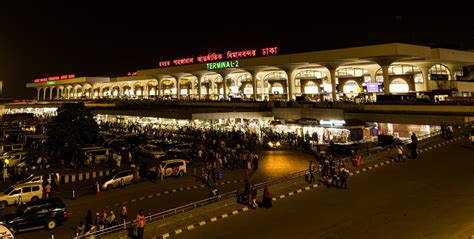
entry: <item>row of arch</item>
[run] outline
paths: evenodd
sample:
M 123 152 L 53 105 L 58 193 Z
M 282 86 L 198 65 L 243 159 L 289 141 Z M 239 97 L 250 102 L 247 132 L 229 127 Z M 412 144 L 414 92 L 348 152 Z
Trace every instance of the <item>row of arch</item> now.
M 316 95 L 321 95 L 329 99 L 334 91 L 341 92 L 353 96 L 357 95 L 363 92 L 375 92 L 396 93 L 420 90 L 418 86 L 426 85 L 427 80 L 452 80 L 452 72 L 448 67 L 438 64 L 432 65 L 426 75 L 418 66 L 407 64 L 393 64 L 388 67 L 389 79 L 384 80 L 382 68 L 378 69 L 374 74 L 361 67 L 341 67 L 335 71 L 335 85 L 331 83 L 330 73 L 326 68 L 316 67 L 299 69 L 295 75 L 292 71 L 287 71 L 275 68 L 259 71 L 248 71 L 241 69 L 235 69 L 224 72 L 199 72 L 195 74 L 182 73 L 174 75 L 163 75 L 151 77 L 145 80 L 99 83 L 89 83 L 69 85 L 57 85 L 37 88 L 37 100 L 92 98 L 143 98 L 164 97 L 219 100 L 223 98 L 238 97 L 261 100 L 271 98 L 289 99 L 303 94 Z M 388 85 L 390 89 L 383 89 Z M 375 91 L 373 85 L 377 86 Z

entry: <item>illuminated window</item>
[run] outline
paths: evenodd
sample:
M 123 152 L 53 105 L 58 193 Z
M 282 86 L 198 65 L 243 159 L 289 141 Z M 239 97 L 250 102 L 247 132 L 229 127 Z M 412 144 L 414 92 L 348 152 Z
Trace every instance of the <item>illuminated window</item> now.
M 280 83 L 274 83 L 272 87 L 271 93 L 274 94 L 283 94 L 284 92 L 283 85 Z
M 249 95 L 253 94 L 253 89 L 252 84 L 247 83 L 244 88 L 244 94 Z
M 440 64 L 435 64 L 437 65 L 433 65 L 429 70 L 429 79 L 432 80 L 451 80 L 451 77 L 449 69 L 445 66 Z
M 395 93 L 405 93 L 409 91 L 409 87 L 406 81 L 400 78 L 397 78 L 392 81 L 389 87 L 390 92 Z
M 359 91 L 359 86 L 356 81 L 352 80 L 348 80 L 343 87 L 343 92 L 350 97 L 353 96 L 357 96 Z
M 421 71 L 417 66 L 404 64 L 393 64 L 388 68 L 389 74 L 390 75 L 413 75 L 413 76 L 415 83 L 422 83 L 423 81 L 423 76 Z M 376 73 L 376 82 L 383 82 L 383 73 L 382 68 L 379 68 Z
M 307 94 L 316 94 L 320 91 L 319 90 L 316 84 L 312 81 L 308 81 L 305 86 L 304 89 L 304 93 Z

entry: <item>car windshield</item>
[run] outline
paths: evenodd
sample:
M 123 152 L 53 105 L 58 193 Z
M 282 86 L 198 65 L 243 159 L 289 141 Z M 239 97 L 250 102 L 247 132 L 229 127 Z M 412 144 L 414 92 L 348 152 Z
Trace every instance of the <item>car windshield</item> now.
M 7 195 L 13 191 L 15 189 L 12 187 L 10 187 L 6 189 L 3 193 L 6 195 Z

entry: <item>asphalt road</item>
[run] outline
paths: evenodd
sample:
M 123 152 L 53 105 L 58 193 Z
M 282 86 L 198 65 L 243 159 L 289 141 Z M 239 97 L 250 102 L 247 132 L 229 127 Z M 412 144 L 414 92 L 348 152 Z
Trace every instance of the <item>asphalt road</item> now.
M 52 231 L 41 230 L 16 234 L 15 238 L 23 239 L 35 237 L 39 239 L 50 238 L 52 232 L 56 238 L 71 238 L 74 234 L 74 228 L 78 225 L 80 221 L 85 221 L 86 212 L 90 208 L 94 214 L 103 208 L 108 212 L 113 209 L 117 216 L 122 205 L 127 206 L 129 213 L 129 218 L 134 217 L 139 209 L 143 209 L 145 213 L 155 213 L 169 209 L 209 197 L 209 189 L 204 187 L 200 187 L 202 184 L 197 177 L 192 176 L 192 169 L 188 170 L 188 174 L 181 178 L 166 178 L 163 182 L 156 184 L 149 182 L 144 182 L 134 185 L 128 186 L 123 189 L 116 189 L 101 193 L 97 197 L 91 190 L 91 193 L 84 193 L 76 200 L 64 199 L 69 212 L 69 220 L 65 223 Z M 256 183 L 277 178 L 288 174 L 306 169 L 311 156 L 297 151 L 277 150 L 260 152 L 260 166 L 257 171 L 249 170 L 237 170 L 225 171 L 223 181 L 249 179 L 251 183 Z M 243 187 L 243 182 L 239 182 L 217 186 L 220 192 L 231 191 Z M 63 186 L 60 193 L 58 195 L 63 198 L 69 198 L 70 193 L 68 192 L 69 186 Z M 94 185 L 92 181 L 77 183 L 76 188 L 87 188 Z M 12 207 L 5 210 L 6 213 L 15 209 Z M 179 190 L 182 186 L 183 190 Z
M 416 160 L 390 164 L 350 178 L 348 190 L 321 188 L 313 189 L 275 202 L 273 209 L 259 209 L 240 214 L 172 236 L 177 239 L 196 238 L 223 238 L 227 239 L 238 238 L 320 238 L 334 239 L 339 238 L 410 239 L 431 238 L 435 239 L 458 238 L 468 239 L 474 232 L 474 148 L 465 138 L 445 146 L 432 149 L 424 153 Z

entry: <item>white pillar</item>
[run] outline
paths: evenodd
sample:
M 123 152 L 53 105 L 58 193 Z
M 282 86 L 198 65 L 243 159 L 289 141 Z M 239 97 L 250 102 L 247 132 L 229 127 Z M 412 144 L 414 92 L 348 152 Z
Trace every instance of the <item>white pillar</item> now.
M 144 88 L 143 86 L 143 93 L 142 91 L 143 97 L 147 99 L 149 95 L 149 91 L 148 84 L 145 84 Z
M 384 65 L 382 66 L 383 76 L 384 94 L 390 94 L 390 90 L 389 88 L 390 84 L 389 77 L 389 65 Z
M 253 92 L 253 96 L 254 100 L 257 100 L 257 79 L 258 81 L 257 76 L 258 72 L 254 72 L 253 74 L 252 72 L 252 82 Z
M 37 88 L 37 100 L 41 99 L 40 98 L 40 92 L 41 88 Z
M 423 80 L 424 80 L 425 90 L 428 91 L 426 92 L 431 91 L 431 89 L 429 77 L 429 68 L 420 68 L 422 72 Z
M 227 75 L 223 75 L 223 86 L 224 100 L 227 100 L 228 99 L 227 90 Z
M 327 70 L 329 70 L 329 72 L 330 78 L 332 91 L 331 93 L 333 102 L 336 101 L 337 92 L 336 91 L 336 68 L 332 68 Z
M 288 77 L 287 79 L 288 93 L 288 97 L 287 97 L 289 101 L 295 100 L 294 90 L 295 80 L 295 74 L 293 74 L 294 70 L 290 70 L 292 71 L 286 71 Z
M 46 100 L 46 92 L 48 88 L 46 87 L 44 87 L 43 90 L 43 100 Z
M 180 80 L 178 79 L 176 79 L 176 92 L 178 101 L 180 98 L 180 94 L 181 96 L 180 91 Z
M 202 77 L 198 77 L 198 99 L 201 100 L 201 89 L 202 85 L 200 84 L 202 84 L 202 80 L 204 77 L 203 75 Z

